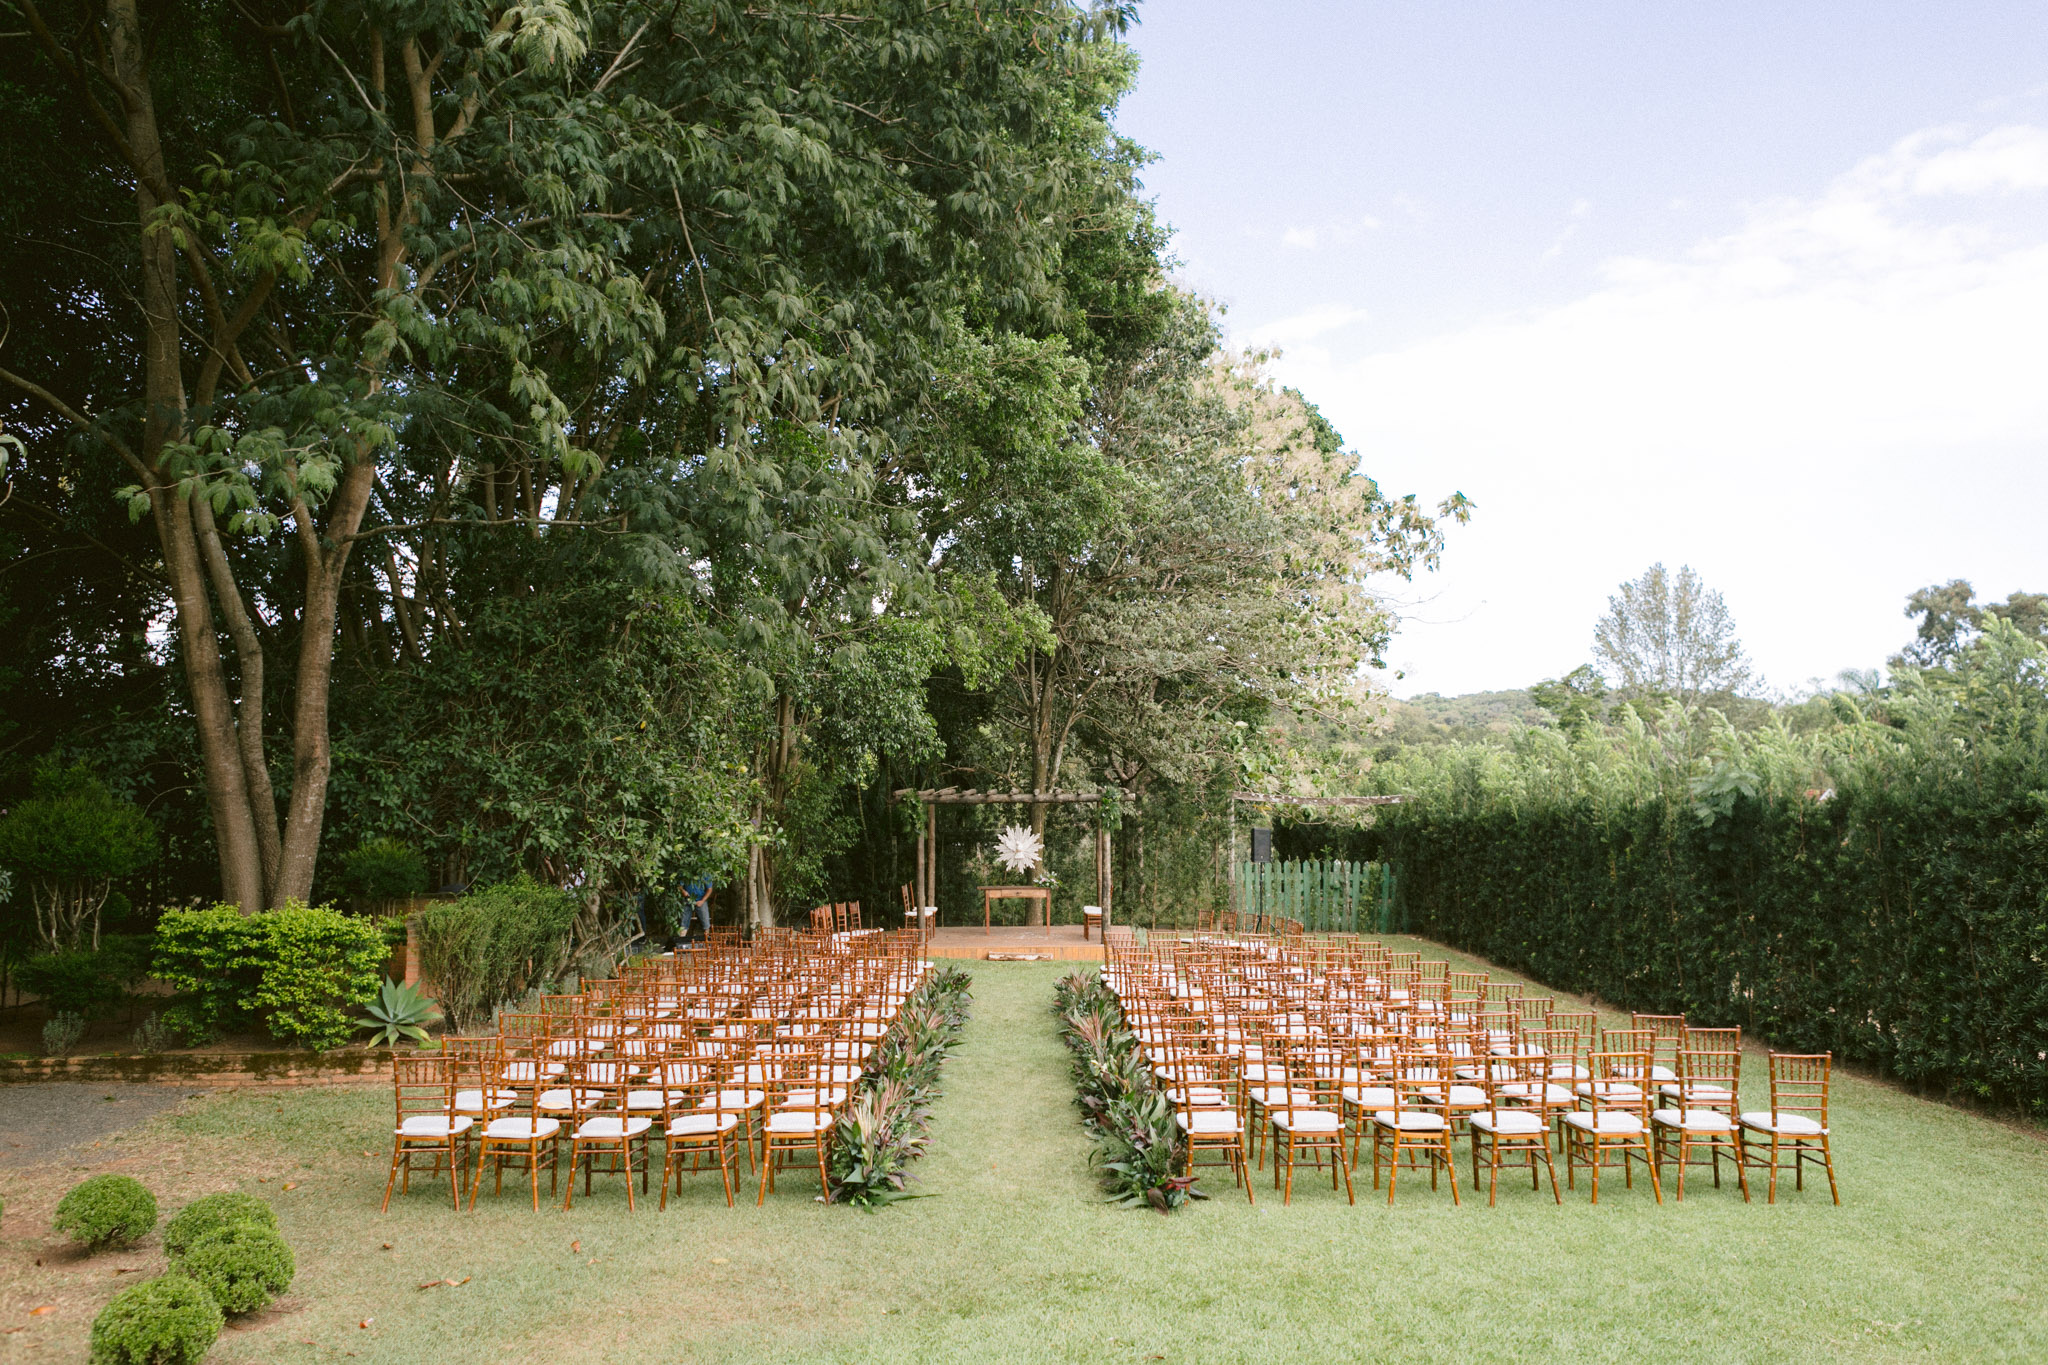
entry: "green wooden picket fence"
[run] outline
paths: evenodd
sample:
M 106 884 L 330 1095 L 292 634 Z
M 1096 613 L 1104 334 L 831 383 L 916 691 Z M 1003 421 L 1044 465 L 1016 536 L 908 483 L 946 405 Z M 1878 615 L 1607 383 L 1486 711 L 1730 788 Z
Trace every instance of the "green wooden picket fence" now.
M 1240 862 L 1234 871 L 1233 902 L 1240 915 L 1276 916 L 1300 921 L 1307 932 L 1394 933 L 1393 870 L 1381 863 L 1338 861 L 1278 861 L 1262 863 Z

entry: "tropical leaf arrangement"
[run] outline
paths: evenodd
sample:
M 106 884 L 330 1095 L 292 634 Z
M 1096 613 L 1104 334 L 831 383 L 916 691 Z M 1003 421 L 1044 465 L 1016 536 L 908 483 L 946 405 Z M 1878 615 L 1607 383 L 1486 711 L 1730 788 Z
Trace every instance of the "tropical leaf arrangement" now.
M 376 998 L 367 1005 L 368 1017 L 358 1020 L 358 1027 L 374 1031 L 373 1044 L 390 1047 L 404 1039 L 425 1045 L 431 1041 L 425 1026 L 439 1018 L 441 1011 L 413 985 L 397 983 L 387 976 Z
M 830 1171 L 832 1202 L 856 1205 L 870 1212 L 915 1196 L 909 1189 L 909 1163 L 922 1153 L 927 1143 L 931 1105 L 940 1096 L 939 1075 L 946 1054 L 955 1043 L 969 1015 L 971 976 L 959 967 L 941 966 L 932 971 L 912 994 L 894 1024 L 874 1052 L 837 1123 Z
M 1198 1177 L 1176 1174 L 1183 1151 L 1173 1108 L 1156 1084 L 1134 1034 L 1126 1025 L 1118 999 L 1096 973 L 1074 972 L 1055 983 L 1055 1009 L 1062 1038 L 1072 1054 L 1078 1105 L 1096 1143 L 1091 1159 L 1110 1203 L 1129 1208 L 1149 1207 L 1164 1215 L 1207 1194 L 1195 1186 Z
M 996 839 L 995 859 L 1012 873 L 1022 875 L 1038 865 L 1043 856 L 1043 839 L 1028 827 L 1014 825 L 1003 828 Z

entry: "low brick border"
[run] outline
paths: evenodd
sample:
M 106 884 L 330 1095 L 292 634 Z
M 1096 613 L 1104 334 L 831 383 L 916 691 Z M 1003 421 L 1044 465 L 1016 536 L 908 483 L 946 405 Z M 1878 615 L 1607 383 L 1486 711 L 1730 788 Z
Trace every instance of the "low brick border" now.
M 293 1086 L 378 1083 L 390 1076 L 390 1053 L 386 1051 L 340 1050 L 334 1052 L 286 1051 L 237 1053 L 184 1053 L 98 1057 L 41 1058 L 0 1060 L 0 1085 L 47 1082 L 112 1083 L 158 1083 L 182 1086 Z

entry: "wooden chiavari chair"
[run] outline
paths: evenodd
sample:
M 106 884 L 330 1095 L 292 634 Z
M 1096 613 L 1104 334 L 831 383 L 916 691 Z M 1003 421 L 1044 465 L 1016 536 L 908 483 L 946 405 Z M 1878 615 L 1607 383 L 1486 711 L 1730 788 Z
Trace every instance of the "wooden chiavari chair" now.
M 1719 1161 L 1724 1153 L 1734 1162 L 1745 1199 L 1749 1198 L 1747 1182 L 1736 1141 L 1736 1108 L 1740 1074 L 1741 1052 L 1722 1053 L 1687 1050 L 1677 1055 L 1679 1081 L 1659 1087 L 1660 1093 L 1677 1088 L 1676 1102 L 1652 1110 L 1653 1156 L 1660 1167 L 1668 1156 L 1677 1161 L 1675 1200 L 1683 1201 L 1687 1167 L 1694 1163 L 1694 1150 L 1705 1149 L 1716 1189 L 1720 1187 Z
M 815 1054 L 789 1059 L 769 1082 L 771 1102 L 763 1127 L 763 1156 L 757 1205 L 765 1203 L 766 1194 L 774 1188 L 777 1169 L 794 1169 L 798 1157 L 805 1166 L 815 1162 L 822 1194 L 830 1191 L 828 1164 L 833 1127 L 836 1121 L 835 1095 L 843 1103 L 846 1091 L 832 1086 L 819 1070 Z
M 680 1194 L 683 1174 L 704 1171 L 707 1158 L 719 1169 L 728 1206 L 734 1205 L 734 1189 L 738 1176 L 738 1151 L 744 1115 L 726 1108 L 723 1102 L 732 1093 L 715 1078 L 664 1091 L 663 1133 L 664 1137 L 663 1187 L 659 1208 L 665 1210 L 671 1186 Z M 700 1077 L 710 1074 L 700 1066 L 695 1071 Z
M 426 1178 L 438 1177 L 445 1161 L 451 1188 L 451 1203 L 456 1210 L 461 1210 L 459 1156 L 463 1138 L 474 1122 L 473 1118 L 455 1113 L 456 1066 L 447 1056 L 394 1056 L 393 1085 L 396 1116 L 390 1173 L 380 1212 L 387 1211 L 394 1186 L 404 1172 L 403 1193 L 408 1193 L 414 1163 L 423 1156 L 434 1159 Z
M 1303 1152 L 1310 1153 L 1318 1169 L 1326 1153 L 1332 1165 L 1332 1190 L 1337 1190 L 1340 1175 L 1349 1202 L 1356 1204 L 1345 1143 L 1338 1077 L 1342 1064 L 1342 1051 L 1289 1035 L 1277 1055 L 1269 1046 L 1266 1095 L 1274 1145 L 1274 1188 L 1282 1188 L 1282 1163 L 1286 1165 L 1283 1204 L 1291 1203 L 1292 1182 L 1297 1162 Z
M 1469 1116 L 1473 1186 L 1477 1189 L 1482 1148 L 1487 1152 L 1489 1172 L 1489 1207 L 1495 1206 L 1499 1174 L 1504 1158 L 1519 1156 L 1529 1169 L 1533 1189 L 1539 1189 L 1537 1159 L 1548 1172 L 1555 1202 L 1562 1204 L 1550 1152 L 1548 1125 L 1540 1101 L 1548 1083 L 1548 1058 L 1527 1054 L 1491 1060 L 1483 1084 L 1488 1100 L 1485 1108 Z M 1538 1098 L 1538 1106 L 1524 1103 L 1531 1096 Z
M 1446 1079 L 1440 1070 L 1438 1054 L 1433 1051 L 1405 1052 L 1398 1057 L 1393 1078 L 1394 1106 L 1372 1115 L 1374 1188 L 1378 1189 L 1383 1156 L 1388 1164 L 1387 1190 L 1389 1206 L 1393 1203 L 1398 1173 L 1404 1165 L 1418 1170 L 1426 1161 L 1436 1190 L 1439 1172 L 1448 1175 L 1455 1206 L 1459 1203 Z
M 529 1174 L 533 1210 L 539 1210 L 538 1173 L 544 1167 L 550 1171 L 550 1198 L 554 1198 L 559 1186 L 558 1161 L 561 1124 L 556 1118 L 531 1114 L 504 1114 L 491 1119 L 483 1126 L 468 1204 L 473 1211 L 487 1163 L 494 1171 L 494 1198 L 501 1194 L 505 1164 L 514 1163 Z M 506 1040 L 501 1038 L 496 1070 L 501 1076 L 521 1064 L 530 1071 L 533 1065 L 530 1054 L 522 1064 L 509 1057 Z
M 1576 1087 L 1582 1107 L 1564 1115 L 1568 1187 L 1575 1189 L 1575 1172 L 1580 1163 L 1590 1166 L 1592 1202 L 1597 1204 L 1601 1169 L 1618 1155 L 1624 1168 L 1625 1184 L 1632 1188 L 1633 1164 L 1640 1159 L 1649 1170 L 1657 1201 L 1661 1205 L 1661 1183 L 1648 1138 L 1648 1091 L 1643 1082 L 1649 1063 L 1647 1052 L 1631 1052 L 1596 1052 L 1587 1058 L 1592 1078 Z
M 1686 1016 L 1632 1013 L 1630 1027 L 1634 1030 L 1649 1030 L 1652 1034 L 1652 1059 L 1650 1079 L 1655 1082 L 1674 1082 L 1678 1080 L 1678 1054 L 1683 1049 L 1686 1026 Z
M 1834 1203 L 1841 1204 L 1830 1150 L 1829 1105 L 1832 1054 L 1793 1054 L 1773 1052 L 1769 1055 L 1771 1102 L 1769 1111 L 1749 1111 L 1739 1115 L 1737 1136 L 1739 1161 L 1745 1166 L 1769 1169 L 1768 1202 L 1774 1203 L 1782 1156 L 1789 1155 L 1794 1163 L 1795 1189 L 1803 1191 L 1803 1166 L 1813 1160 L 1824 1166 Z
M 597 1173 L 624 1174 L 629 1212 L 634 1208 L 633 1176 L 637 1170 L 645 1188 L 649 1166 L 648 1137 L 655 1118 L 647 1114 L 630 1112 L 626 1103 L 631 1083 L 623 1063 L 607 1060 L 586 1062 L 581 1089 L 596 1098 L 570 1136 L 569 1166 L 563 1208 L 572 1208 L 576 1173 L 580 1165 L 584 1173 L 586 1194 L 590 1194 L 592 1177 Z M 613 1163 L 599 1171 L 599 1159 L 608 1159 Z

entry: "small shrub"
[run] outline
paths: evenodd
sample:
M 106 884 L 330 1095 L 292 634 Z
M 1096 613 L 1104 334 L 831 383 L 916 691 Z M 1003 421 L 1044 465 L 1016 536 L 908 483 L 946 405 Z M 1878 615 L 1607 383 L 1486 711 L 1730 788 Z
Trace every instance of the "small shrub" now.
M 138 1053 L 145 1055 L 155 1055 L 165 1050 L 172 1042 L 171 1031 L 159 1013 L 153 1012 L 144 1018 L 132 1035 L 132 1045 Z
M 570 933 L 578 907 L 568 893 L 523 878 L 488 887 L 450 903 L 431 906 L 418 917 L 421 975 L 434 982 L 452 1027 L 460 1028 L 480 1022 L 498 1005 L 519 995 L 536 981 L 557 977 L 566 969 Z
M 82 1038 L 86 1028 L 86 1021 L 80 1015 L 73 1013 L 58 1013 L 46 1021 L 42 1033 L 44 1051 L 46 1055 L 56 1057 L 68 1056 Z
M 412 846 L 394 838 L 380 838 L 365 842 L 341 858 L 340 880 L 348 895 L 372 901 L 391 900 L 414 895 L 427 889 L 427 870 L 424 856 Z
M 158 1213 L 155 1197 L 138 1181 L 126 1175 L 105 1174 L 82 1181 L 62 1198 L 56 1210 L 52 1228 L 95 1250 L 132 1243 L 148 1233 L 156 1224 Z
M 147 940 L 136 936 L 108 936 L 100 949 L 81 948 L 35 955 L 22 962 L 14 973 L 18 988 L 41 998 L 48 1010 L 94 1018 L 112 1014 L 125 1000 L 128 987 L 147 972 Z
M 273 1228 L 245 1222 L 215 1229 L 194 1240 L 176 1262 L 177 1268 L 203 1285 L 227 1314 L 244 1314 L 263 1308 L 289 1286 L 295 1274 L 295 1261 L 289 1246 Z
M 254 918 L 264 921 L 269 958 L 251 1002 L 277 1040 L 323 1050 L 346 1043 L 356 1031 L 350 1010 L 375 996 L 387 954 L 375 924 L 328 908 L 290 904 Z
M 245 1223 L 276 1230 L 277 1222 L 275 1212 L 267 1202 L 256 1196 L 239 1192 L 223 1192 L 202 1197 L 189 1203 L 166 1223 L 163 1238 L 165 1252 L 174 1260 L 182 1256 L 203 1237 L 221 1229 Z
M 174 1272 L 130 1286 L 110 1300 L 92 1324 L 90 1343 L 90 1365 L 194 1365 L 208 1354 L 224 1326 L 222 1310 L 205 1287 L 186 1275 Z
M 160 920 L 156 943 L 156 974 L 183 994 L 165 1022 L 190 1044 L 258 1018 L 279 1041 L 324 1049 L 346 1042 L 354 1031 L 349 1009 L 374 997 L 386 952 L 376 924 L 327 908 L 292 904 L 246 917 L 232 906 L 169 911 Z

